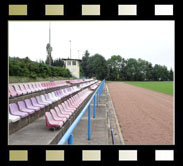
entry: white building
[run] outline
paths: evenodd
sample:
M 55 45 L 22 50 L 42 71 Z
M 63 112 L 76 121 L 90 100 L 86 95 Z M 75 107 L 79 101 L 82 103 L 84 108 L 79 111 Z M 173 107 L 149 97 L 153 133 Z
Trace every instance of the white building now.
M 64 62 L 66 69 L 67 69 L 71 72 L 72 76 L 77 77 L 75 78 L 80 78 L 80 64 L 81 60 L 79 59 L 62 59 Z

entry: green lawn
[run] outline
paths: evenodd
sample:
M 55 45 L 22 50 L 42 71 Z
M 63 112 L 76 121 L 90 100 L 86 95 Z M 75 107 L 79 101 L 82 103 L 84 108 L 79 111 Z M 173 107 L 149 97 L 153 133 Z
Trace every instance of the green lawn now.
M 140 81 L 126 81 L 128 82 L 124 82 L 126 83 L 137 86 L 148 89 L 163 93 L 171 95 L 173 95 L 173 82 L 171 81 L 166 82 L 154 81 L 150 82 Z

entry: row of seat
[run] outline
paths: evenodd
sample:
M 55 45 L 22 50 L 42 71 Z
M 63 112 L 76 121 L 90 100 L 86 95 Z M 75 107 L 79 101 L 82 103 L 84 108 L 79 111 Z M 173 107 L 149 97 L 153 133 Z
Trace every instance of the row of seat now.
M 69 95 L 79 91 L 81 89 L 76 86 L 75 86 L 67 88 L 63 89 L 62 89 L 46 94 L 40 96 L 32 97 L 31 99 L 27 99 L 23 101 L 18 101 L 18 103 L 13 103 L 9 104 L 9 122 L 15 122 L 21 119 L 22 118 L 24 118 L 33 113 L 40 110 L 40 109 L 44 108 L 49 105 L 52 104 L 57 101 L 65 97 L 69 96 Z
M 71 84 L 76 84 L 86 82 L 94 80 L 92 79 L 80 79 L 76 80 L 69 80 L 68 82 Z
M 12 97 L 19 96 L 32 93 L 40 91 L 47 89 L 59 87 L 69 85 L 64 81 L 57 81 L 55 82 L 40 82 L 30 83 L 14 84 L 9 85 L 9 95 L 10 99 Z
M 101 81 L 96 81 L 96 83 L 90 86 L 91 91 L 92 90 L 95 90 L 101 83 Z
M 40 82 L 35 82 L 37 83 L 29 83 L 17 84 L 9 85 L 9 97 L 13 97 L 27 94 L 35 92 L 40 91 L 47 89 L 45 86 L 44 88 Z
M 94 90 L 99 86 L 97 84 L 94 84 L 90 86 L 91 91 L 92 90 Z
M 72 115 L 76 112 L 85 99 L 93 92 L 87 88 L 88 89 L 85 89 L 71 97 L 69 99 L 55 107 L 55 108 L 50 110 L 50 112 L 45 112 L 45 114 L 46 126 L 50 128 L 59 128 L 63 126 L 70 117 Z
M 96 83 L 97 81 L 98 80 L 93 80 L 95 81 L 92 81 L 80 84 L 79 86 L 80 88 L 84 88 L 90 86 L 92 84 Z
M 86 82 L 91 80 L 93 79 L 86 79 L 84 80 L 70 80 L 70 84 L 65 81 L 61 80 L 63 81 L 46 82 L 38 82 L 30 83 L 14 84 L 10 84 L 9 87 L 9 98 L 10 98 L 14 97 L 28 94 L 40 91 L 47 89 L 61 87 L 82 82 Z

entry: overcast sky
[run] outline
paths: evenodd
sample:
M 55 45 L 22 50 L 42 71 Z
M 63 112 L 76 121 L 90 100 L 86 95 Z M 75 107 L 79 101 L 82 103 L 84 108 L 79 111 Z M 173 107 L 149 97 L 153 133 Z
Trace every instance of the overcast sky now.
M 71 40 L 72 58 L 79 58 L 81 59 L 86 49 L 92 55 L 98 53 L 102 55 L 107 59 L 114 55 L 120 55 L 126 59 L 131 58 L 140 58 L 148 61 L 153 64 L 159 64 L 167 66 L 169 69 L 174 67 L 174 21 L 51 21 L 51 44 L 53 48 L 52 55 L 52 59 L 61 58 L 68 58 L 70 55 L 70 45 L 69 40 Z M 9 56 L 23 58 L 27 56 L 34 61 L 45 60 L 47 55 L 46 46 L 49 41 L 49 21 L 11 21 L 9 24 Z

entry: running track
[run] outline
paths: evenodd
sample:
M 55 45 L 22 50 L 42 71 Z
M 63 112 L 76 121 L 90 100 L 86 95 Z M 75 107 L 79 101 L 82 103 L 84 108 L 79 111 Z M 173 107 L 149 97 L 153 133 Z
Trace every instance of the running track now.
M 124 140 L 125 144 L 128 145 L 170 145 L 174 144 L 174 117 L 173 100 L 173 96 L 168 95 L 161 93 L 138 87 L 124 83 L 120 82 L 109 82 L 107 83 L 112 100 L 121 130 Z

